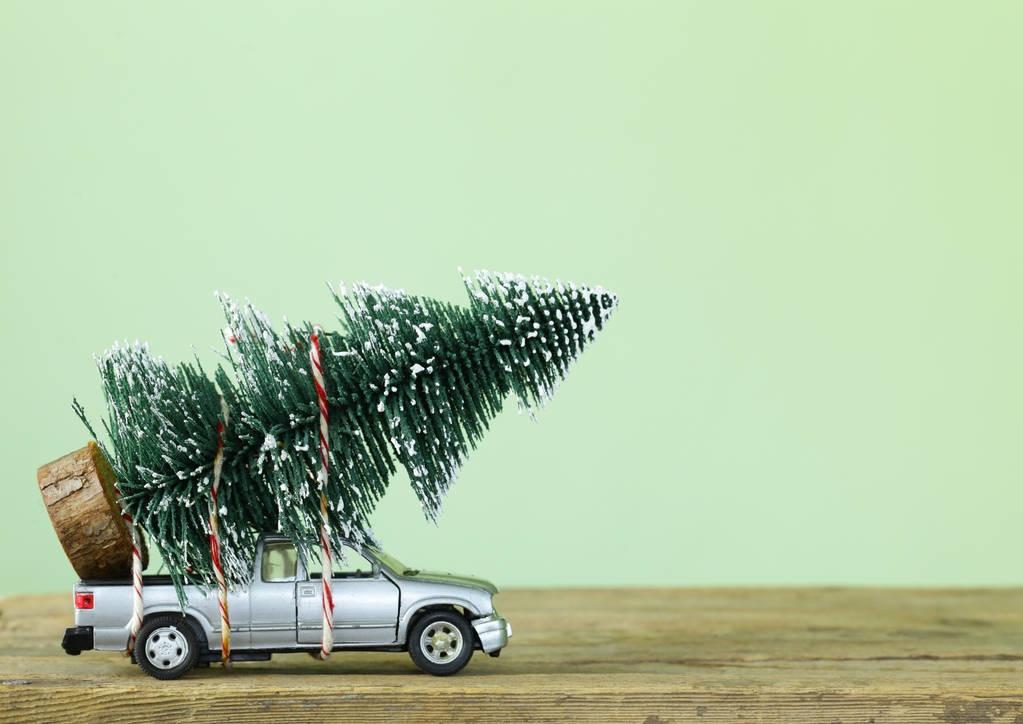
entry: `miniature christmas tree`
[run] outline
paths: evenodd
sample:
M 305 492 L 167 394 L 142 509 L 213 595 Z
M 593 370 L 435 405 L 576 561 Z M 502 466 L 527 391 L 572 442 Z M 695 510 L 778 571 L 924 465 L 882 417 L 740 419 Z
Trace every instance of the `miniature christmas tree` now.
M 618 298 L 606 290 L 508 274 L 479 273 L 463 279 L 471 301 L 466 308 L 363 283 L 335 293 L 343 331 L 320 332 L 307 323 L 278 330 L 256 308 L 221 297 L 228 323 L 225 362 L 210 379 L 198 363 L 173 366 L 150 354 L 144 345 L 116 346 L 98 360 L 110 417 L 104 422 L 110 441 L 106 453 L 113 466 L 123 507 L 159 550 L 179 590 L 185 583 L 212 584 L 217 576 L 210 557 L 210 503 L 218 452 L 223 466 L 215 498 L 219 532 L 219 553 L 228 584 L 246 583 L 255 538 L 264 531 L 281 531 L 293 539 L 304 557 L 312 554 L 321 525 L 320 495 L 326 506 L 325 525 L 331 544 L 373 542 L 367 519 L 400 465 L 406 470 L 427 517 L 435 518 L 458 469 L 511 393 L 528 409 L 543 403 L 615 308 Z M 315 341 L 323 382 L 319 389 L 310 362 L 310 346 Z M 320 458 L 321 421 L 329 464 Z M 317 396 L 325 394 L 322 415 Z

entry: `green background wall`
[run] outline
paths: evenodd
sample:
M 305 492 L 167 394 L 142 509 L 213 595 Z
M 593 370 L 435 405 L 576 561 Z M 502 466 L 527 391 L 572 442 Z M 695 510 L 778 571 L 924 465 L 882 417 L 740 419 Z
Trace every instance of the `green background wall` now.
M 389 550 L 415 564 L 484 574 L 505 585 L 878 583 L 885 584 L 1009 584 L 1023 581 L 1023 383 L 1023 203 L 1023 11 L 1019 3 L 813 2 L 64 3 L 4 0 L 0 5 L 0 278 L 2 515 L 0 592 L 64 589 L 74 578 L 49 525 L 35 482 L 35 467 L 85 443 L 86 435 L 68 406 L 76 394 L 95 417 L 103 411 L 92 356 L 118 339 L 144 339 L 172 361 L 197 354 L 212 363 L 222 323 L 213 290 L 251 298 L 272 315 L 333 323 L 325 281 L 365 279 L 455 301 L 464 298 L 456 267 L 521 271 L 602 284 L 621 294 L 621 310 L 534 424 L 510 407 L 463 471 L 438 526 L 425 523 L 404 481 L 396 481 L 374 522 Z

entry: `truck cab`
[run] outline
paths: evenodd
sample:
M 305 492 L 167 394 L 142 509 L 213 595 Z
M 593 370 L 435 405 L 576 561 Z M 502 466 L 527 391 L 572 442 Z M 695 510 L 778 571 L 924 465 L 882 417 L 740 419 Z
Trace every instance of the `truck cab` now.
M 511 625 L 496 612 L 492 600 L 498 589 L 484 579 L 411 569 L 379 549 L 347 543 L 335 553 L 331 581 L 334 603 L 333 626 L 334 650 L 407 651 L 418 668 L 435 675 L 450 675 L 464 668 L 476 649 L 497 657 L 511 635 Z M 322 571 L 315 560 L 303 561 L 291 540 L 278 534 L 265 534 L 258 542 L 249 585 L 229 591 L 231 661 L 269 660 L 273 653 L 319 652 L 322 630 Z M 185 607 L 181 608 L 169 576 L 145 576 L 143 590 L 144 618 L 131 657 L 146 672 L 159 679 L 177 678 L 197 666 L 221 659 L 220 615 L 217 591 L 187 585 Z M 75 627 L 67 629 L 62 646 L 72 656 L 91 649 L 123 652 L 129 643 L 133 591 L 129 580 L 117 581 L 80 581 L 75 587 Z

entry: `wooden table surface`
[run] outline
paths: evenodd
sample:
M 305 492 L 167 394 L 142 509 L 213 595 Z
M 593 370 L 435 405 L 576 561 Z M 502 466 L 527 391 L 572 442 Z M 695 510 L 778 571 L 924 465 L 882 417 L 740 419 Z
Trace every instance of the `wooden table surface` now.
M 624 721 L 651 724 L 686 721 L 1023 723 L 1023 589 L 908 590 L 904 589 L 795 588 L 787 589 L 675 589 L 511 590 L 498 595 L 497 606 L 513 623 L 515 636 L 498 660 L 478 653 L 460 675 L 444 679 L 418 673 L 406 654 L 340 653 L 323 664 L 304 655 L 275 655 L 272 662 L 240 663 L 229 673 L 214 665 L 172 683 L 153 680 L 116 653 L 85 652 L 76 658 L 65 655 L 58 644 L 72 617 L 70 595 L 20 596 L 0 600 L 0 720 L 18 722 L 246 721 L 250 720 L 301 721 Z

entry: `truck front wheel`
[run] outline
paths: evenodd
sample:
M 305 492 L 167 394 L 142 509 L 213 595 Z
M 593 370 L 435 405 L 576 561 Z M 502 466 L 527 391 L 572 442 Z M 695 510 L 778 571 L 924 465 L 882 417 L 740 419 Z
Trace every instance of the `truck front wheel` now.
M 181 616 L 167 615 L 158 615 L 146 621 L 141 628 L 135 644 L 135 660 L 146 673 L 158 679 L 167 680 L 179 678 L 195 666 L 199 653 L 198 641 L 191 627 Z
M 408 638 L 408 648 L 411 659 L 422 671 L 439 676 L 449 675 L 459 672 L 469 661 L 473 652 L 473 632 L 465 618 L 453 611 L 439 611 L 423 615 L 412 628 Z

